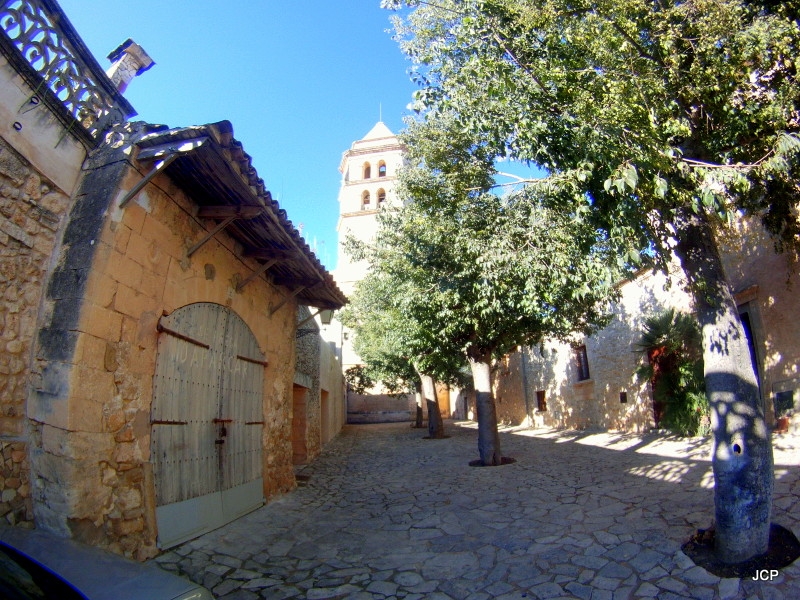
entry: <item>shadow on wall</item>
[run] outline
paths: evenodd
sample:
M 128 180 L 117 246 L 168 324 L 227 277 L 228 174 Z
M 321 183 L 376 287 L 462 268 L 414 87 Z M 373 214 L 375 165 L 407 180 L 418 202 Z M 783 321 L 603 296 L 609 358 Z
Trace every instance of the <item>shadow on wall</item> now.
M 775 253 L 773 241 L 754 219 L 741 219 L 720 237 L 719 241 L 724 267 L 734 293 L 740 314 L 753 342 L 751 349 L 754 361 L 758 366 L 758 374 L 763 405 L 769 422 L 780 417 L 797 417 L 800 412 L 800 323 L 796 316 L 800 310 L 800 299 L 796 292 L 799 281 L 797 265 L 786 255 Z
M 639 367 L 648 361 L 646 353 L 639 345 L 643 332 L 645 320 L 671 306 L 684 310 L 688 310 L 689 296 L 683 291 L 680 277 L 664 278 L 651 274 L 639 275 L 645 281 L 660 286 L 663 280 L 665 286 L 660 297 L 652 287 L 640 287 L 635 280 L 625 285 L 627 294 L 616 307 L 614 318 L 609 326 L 587 341 L 588 352 L 592 354 L 596 363 L 595 402 L 597 406 L 596 417 L 599 426 L 613 430 L 645 432 L 656 425 L 654 415 L 653 396 L 650 382 L 641 378 L 636 374 Z
M 588 377 L 582 380 L 575 364 L 575 351 L 572 345 L 556 340 L 547 340 L 504 357 L 496 366 L 493 377 L 498 418 L 501 423 L 564 428 L 646 431 L 655 425 L 651 385 L 636 376 L 637 368 L 648 360 L 639 346 L 645 319 L 670 308 L 687 313 L 693 312 L 691 297 L 684 289 L 683 272 L 676 262 L 668 275 L 643 270 L 635 279 L 620 285 L 620 300 L 613 305 L 613 319 L 607 327 L 586 339 L 575 338 L 574 343 L 585 345 Z M 785 257 L 774 253 L 772 243 L 757 224 L 743 220 L 737 223 L 720 244 L 726 269 L 741 314 L 746 315 L 753 340 L 754 360 L 758 367 L 762 397 L 769 424 L 778 416 L 796 417 L 800 412 L 800 323 L 796 316 L 800 310 L 800 298 L 789 288 L 798 278 Z M 469 408 L 463 417 L 470 418 Z
M 645 318 L 670 306 L 686 311 L 689 306 L 689 296 L 682 290 L 679 275 L 670 280 L 662 274 L 642 273 L 637 279 L 621 286 L 621 299 L 612 307 L 613 317 L 609 325 L 594 335 L 584 339 L 576 337 L 572 344 L 556 340 L 547 340 L 537 346 L 529 347 L 504 358 L 495 378 L 498 401 L 498 414 L 503 422 L 514 424 L 529 423 L 533 426 L 578 429 L 606 429 L 630 431 L 646 431 L 654 426 L 652 395 L 649 382 L 638 379 L 636 371 L 647 357 L 638 347 Z M 585 345 L 586 359 L 583 370 L 576 363 L 576 345 Z
M 517 351 L 504 357 L 495 367 L 493 376 L 498 422 L 512 425 L 527 424 L 535 426 L 542 426 L 542 416 L 550 409 L 552 400 L 557 396 L 548 389 L 549 383 L 557 381 L 556 369 L 559 363 L 556 350 L 547 350 L 544 343 L 539 348 L 522 347 Z

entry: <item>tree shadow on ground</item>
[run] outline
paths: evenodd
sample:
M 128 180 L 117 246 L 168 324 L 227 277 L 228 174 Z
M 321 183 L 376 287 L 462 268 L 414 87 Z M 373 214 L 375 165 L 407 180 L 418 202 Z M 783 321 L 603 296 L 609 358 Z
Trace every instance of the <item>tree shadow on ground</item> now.
M 642 435 L 591 430 L 549 430 L 541 432 L 519 428 L 510 428 L 502 432 L 504 448 L 513 448 L 521 463 L 532 457 L 543 456 L 542 446 L 548 444 L 570 444 L 570 456 L 582 463 L 584 458 L 592 462 L 608 460 L 607 452 L 617 453 L 616 462 L 619 466 L 619 485 L 621 489 L 629 489 L 628 476 L 645 478 L 647 482 L 639 485 L 651 487 L 655 482 L 675 484 L 686 490 L 709 488 L 709 496 L 713 493 L 709 437 L 686 438 L 669 433 L 655 432 Z M 720 577 L 753 578 L 758 572 L 782 569 L 800 557 L 800 542 L 792 531 L 773 521 L 771 529 L 769 550 L 765 553 L 741 563 L 727 564 L 718 560 L 714 553 L 714 528 L 701 529 L 696 521 L 698 514 L 695 512 L 685 519 L 686 524 L 694 527 L 695 532 L 680 548 L 697 565 Z M 790 515 L 785 511 L 778 511 L 778 518 L 789 517 L 796 523 L 799 515 Z M 707 514 L 708 522 L 713 522 L 713 512 L 710 505 Z M 669 497 L 670 489 L 656 495 Z M 783 446 L 790 448 L 792 442 L 785 439 Z M 672 450 L 672 454 L 663 452 L 667 446 Z M 783 475 L 788 478 L 791 474 L 787 469 Z M 679 490 L 674 490 L 678 497 L 683 493 Z
M 681 547 L 682 551 L 698 565 L 717 576 L 724 578 L 736 577 L 741 578 L 755 578 L 759 572 L 776 570 L 784 568 L 794 562 L 800 555 L 800 542 L 792 532 L 776 523 L 771 523 L 769 549 L 765 554 L 754 557 L 741 563 L 727 564 L 720 561 L 716 558 L 714 551 L 714 529 L 700 530 Z

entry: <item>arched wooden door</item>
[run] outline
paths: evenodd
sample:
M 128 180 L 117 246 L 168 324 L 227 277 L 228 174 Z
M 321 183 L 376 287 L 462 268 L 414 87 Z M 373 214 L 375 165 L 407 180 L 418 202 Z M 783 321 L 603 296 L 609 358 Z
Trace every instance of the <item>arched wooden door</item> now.
M 261 439 L 263 427 L 263 400 L 264 356 L 247 324 L 229 308 L 211 303 L 196 303 L 180 308 L 158 322 L 160 331 L 151 414 L 151 452 L 154 476 L 159 547 L 170 547 L 231 521 L 261 505 L 264 501 L 261 462 Z

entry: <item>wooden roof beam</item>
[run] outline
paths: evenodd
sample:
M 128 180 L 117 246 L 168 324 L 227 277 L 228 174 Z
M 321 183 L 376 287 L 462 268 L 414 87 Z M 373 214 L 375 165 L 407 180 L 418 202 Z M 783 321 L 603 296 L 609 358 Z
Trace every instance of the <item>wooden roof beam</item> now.
M 225 219 L 209 232 L 199 241 L 192 246 L 187 251 L 187 257 L 191 257 L 196 251 L 225 228 L 237 218 L 236 216 L 232 216 Z
M 299 278 L 276 278 L 275 283 L 281 285 L 287 286 L 293 283 L 298 286 L 290 294 L 283 298 L 279 304 L 271 309 L 269 315 L 271 316 L 276 312 L 290 300 L 302 292 L 324 283 L 322 279 L 314 281 L 304 281 Z
M 271 247 L 260 248 L 247 250 L 244 254 L 245 257 L 253 258 L 259 260 L 284 259 L 282 260 L 298 258 L 298 252 L 295 250 L 287 250 Z
M 132 199 L 157 175 L 165 170 L 180 154 L 176 152 L 166 156 L 161 160 L 157 162 L 153 169 L 138 182 L 124 197 L 119 204 L 119 208 L 124 208 L 128 202 Z
M 137 183 L 125 196 L 119 203 L 119 208 L 124 208 L 127 203 L 132 199 L 157 175 L 162 172 L 177 158 L 181 155 L 195 150 L 203 145 L 209 138 L 205 136 L 203 137 L 194 139 L 168 143 L 148 148 L 141 149 L 136 159 L 141 161 L 150 160 L 156 160 L 154 168 Z
M 279 304 L 271 309 L 269 314 L 270 318 L 273 315 L 289 301 L 296 296 L 306 289 L 306 286 L 300 286 L 294 290 L 289 294 L 283 298 Z
M 259 206 L 245 205 L 222 205 L 218 206 L 201 206 L 198 211 L 198 217 L 203 218 L 225 218 L 234 217 L 244 219 L 251 219 L 261 215 L 264 211 L 263 207 Z
M 288 276 L 276 276 L 272 281 L 277 285 L 283 286 L 288 288 L 292 288 L 296 286 L 301 286 L 305 288 L 310 288 L 324 283 L 324 279 L 314 279 L 299 277 L 300 276 L 294 277 L 290 275 Z

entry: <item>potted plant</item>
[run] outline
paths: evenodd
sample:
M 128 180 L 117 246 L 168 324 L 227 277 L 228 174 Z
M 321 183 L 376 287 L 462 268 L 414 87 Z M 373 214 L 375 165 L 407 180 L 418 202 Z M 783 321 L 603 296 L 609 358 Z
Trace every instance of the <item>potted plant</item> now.
M 789 428 L 790 419 L 793 413 L 794 407 L 794 394 L 792 389 L 787 391 L 779 392 L 775 393 L 774 402 L 776 421 L 775 433 L 787 433 Z

